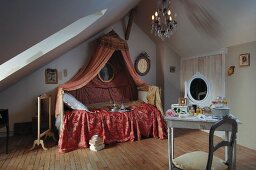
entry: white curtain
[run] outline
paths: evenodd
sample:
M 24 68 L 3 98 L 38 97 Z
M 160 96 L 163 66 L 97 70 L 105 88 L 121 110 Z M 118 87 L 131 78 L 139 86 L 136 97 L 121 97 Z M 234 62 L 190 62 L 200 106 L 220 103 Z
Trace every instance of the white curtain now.
M 223 72 L 223 66 L 224 64 L 222 58 L 222 54 L 218 54 L 216 55 L 199 57 L 195 58 L 187 59 L 183 59 L 181 62 L 181 84 L 180 82 L 181 87 L 180 88 L 183 95 L 184 95 L 184 82 L 187 81 L 187 82 L 191 79 L 194 74 L 198 72 L 204 75 L 212 84 L 212 95 L 213 99 L 217 97 L 218 96 L 224 96 L 225 94 L 224 90 L 225 86 L 224 81 L 225 83 L 225 78 Z

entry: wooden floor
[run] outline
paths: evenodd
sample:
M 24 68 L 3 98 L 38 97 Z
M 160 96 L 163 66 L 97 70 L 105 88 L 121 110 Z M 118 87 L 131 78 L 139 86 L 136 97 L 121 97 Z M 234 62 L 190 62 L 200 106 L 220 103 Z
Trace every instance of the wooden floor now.
M 32 146 L 33 140 L 31 136 L 25 136 L 21 137 L 12 137 L 10 141 L 10 150 L 9 154 L 4 154 L 5 148 L 4 138 L 0 138 L 0 169 L 76 169 L 150 169 L 168 169 L 167 140 L 162 140 L 150 138 L 139 141 L 120 143 L 112 145 L 101 151 L 97 152 L 93 152 L 88 149 L 81 149 L 64 154 L 59 154 L 57 151 L 57 147 L 50 139 L 47 143 L 48 151 L 44 151 L 40 147 L 32 151 L 27 150 Z M 176 156 L 180 155 L 186 152 L 197 150 L 202 150 L 207 151 L 208 141 L 208 134 L 204 132 L 198 131 L 178 130 L 180 131 L 175 131 L 175 148 L 176 146 L 175 155 Z M 237 170 L 243 170 L 256 169 L 256 151 L 244 147 L 238 146 L 237 149 Z M 223 159 L 224 151 L 222 150 L 217 152 L 217 156 L 222 157 Z

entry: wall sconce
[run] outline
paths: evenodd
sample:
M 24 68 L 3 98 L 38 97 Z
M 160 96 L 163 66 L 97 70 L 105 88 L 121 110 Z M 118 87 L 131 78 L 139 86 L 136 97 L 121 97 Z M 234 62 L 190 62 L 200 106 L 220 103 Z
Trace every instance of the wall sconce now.
M 235 66 L 230 66 L 228 69 L 228 76 L 232 76 L 230 75 L 234 74 L 234 72 Z

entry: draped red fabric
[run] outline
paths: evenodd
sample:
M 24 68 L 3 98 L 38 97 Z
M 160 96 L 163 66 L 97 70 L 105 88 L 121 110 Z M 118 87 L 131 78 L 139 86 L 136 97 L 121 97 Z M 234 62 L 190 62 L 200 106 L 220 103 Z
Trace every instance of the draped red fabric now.
M 107 34 L 99 39 L 99 43 L 95 54 L 91 59 L 88 65 L 79 70 L 77 74 L 69 81 L 67 83 L 63 84 L 58 87 L 56 102 L 56 108 L 55 113 L 56 117 L 62 110 L 61 108 L 62 106 L 62 99 L 61 94 L 63 90 L 66 91 L 70 91 L 79 89 L 83 87 L 91 81 L 99 72 L 105 65 L 111 57 L 116 50 L 120 50 L 122 54 L 121 56 L 122 56 L 129 72 L 134 82 L 137 86 L 142 86 L 145 84 L 138 76 L 133 66 L 129 53 L 128 46 L 125 40 L 123 40 L 113 31 L 112 31 Z
M 132 111 L 128 112 L 110 112 L 103 108 L 99 110 L 95 110 L 91 113 L 85 111 L 77 110 L 67 111 L 64 117 L 64 127 L 61 132 L 58 145 L 59 147 L 59 152 L 68 152 L 80 148 L 84 148 L 89 147 L 89 141 L 93 135 L 97 134 L 102 138 L 105 144 L 109 144 L 119 142 L 139 140 L 142 138 L 153 137 L 162 139 L 166 138 L 167 132 L 166 125 L 159 110 L 154 106 L 146 103 L 142 103 L 138 105 L 131 106 Z
M 136 86 L 132 78 L 129 73 L 123 58 L 119 56 L 123 54 L 119 51 L 115 51 L 111 58 L 109 59 L 108 64 L 111 65 L 112 70 L 113 74 L 113 78 L 111 81 L 105 82 L 100 79 L 98 74 L 96 77 L 95 77 L 87 84 L 83 87 L 79 89 L 68 92 L 71 93 L 77 99 L 81 102 L 87 106 L 92 104 L 92 105 L 96 103 L 120 103 L 127 102 L 135 100 L 137 100 L 137 94 L 138 94 Z

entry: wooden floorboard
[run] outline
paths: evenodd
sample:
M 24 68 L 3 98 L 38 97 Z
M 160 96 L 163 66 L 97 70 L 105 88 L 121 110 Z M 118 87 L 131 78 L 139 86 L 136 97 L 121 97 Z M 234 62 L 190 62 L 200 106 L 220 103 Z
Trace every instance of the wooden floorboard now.
M 114 169 L 118 170 L 131 169 L 139 170 L 144 169 L 168 169 L 167 140 L 168 139 L 162 140 L 151 138 L 138 141 L 113 144 L 114 145 L 107 145 L 104 150 L 97 152 L 93 152 L 88 149 L 79 149 L 68 153 L 62 154 L 58 153 L 56 144 L 50 140 L 46 141 L 47 151 L 45 151 L 39 147 L 31 151 L 29 151 L 33 143 L 33 138 L 30 136 L 16 136 L 10 138 L 9 154 L 5 154 L 5 138 L 0 138 L 0 169 L 42 169 L 49 170 L 80 169 L 96 170 L 99 169 Z M 175 130 L 175 157 L 185 153 L 197 150 L 208 151 L 208 134 L 204 132 L 196 130 Z M 245 170 L 256 169 L 256 151 L 237 145 L 237 169 Z M 222 149 L 215 154 L 220 158 L 224 158 L 224 150 Z

